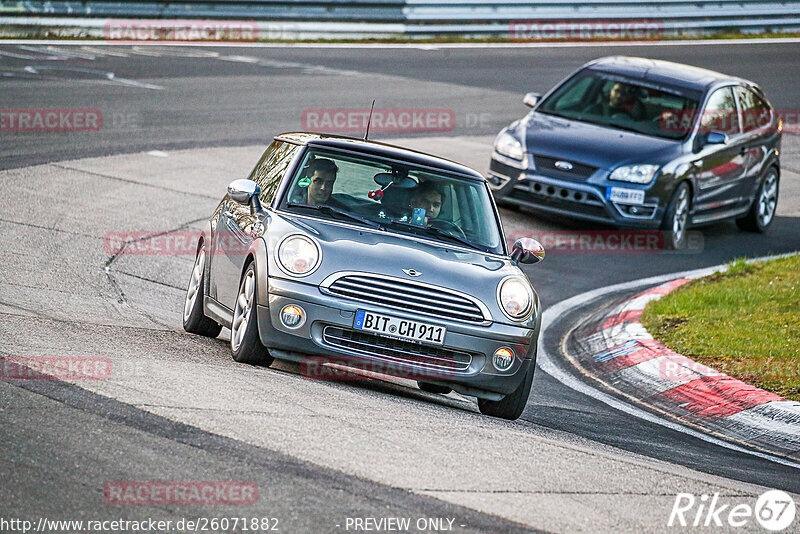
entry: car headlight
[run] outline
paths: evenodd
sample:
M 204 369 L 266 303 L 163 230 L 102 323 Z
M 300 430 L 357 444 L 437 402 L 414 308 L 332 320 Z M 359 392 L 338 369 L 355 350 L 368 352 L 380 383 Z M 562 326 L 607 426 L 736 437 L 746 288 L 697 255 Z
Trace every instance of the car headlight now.
M 528 284 L 519 277 L 513 276 L 505 279 L 498 285 L 498 303 L 506 315 L 513 320 L 521 320 L 527 317 L 530 313 L 533 302 L 531 291 Z
M 637 164 L 635 165 L 628 165 L 619 167 L 612 172 L 609 178 L 611 180 L 643 184 L 649 184 L 659 168 L 657 165 L 643 164 Z
M 523 160 L 524 156 L 524 151 L 519 140 L 509 133 L 507 132 L 502 132 L 497 137 L 495 141 L 495 150 L 502 155 L 518 160 Z
M 289 274 L 300 276 L 304 276 L 309 274 L 314 271 L 319 264 L 320 256 L 320 251 L 316 244 L 309 238 L 303 235 L 292 235 L 283 239 L 277 250 L 277 257 L 279 265 Z

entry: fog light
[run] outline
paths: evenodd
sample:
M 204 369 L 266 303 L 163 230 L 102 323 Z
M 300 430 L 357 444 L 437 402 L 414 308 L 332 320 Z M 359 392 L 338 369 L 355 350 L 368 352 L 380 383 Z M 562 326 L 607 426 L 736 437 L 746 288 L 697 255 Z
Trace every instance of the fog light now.
M 500 371 L 504 371 L 509 369 L 513 363 L 514 357 L 514 353 L 511 349 L 507 348 L 500 348 L 495 351 L 493 358 L 493 364 L 496 369 Z
M 294 305 L 287 305 L 281 310 L 280 319 L 283 325 L 288 328 L 299 328 L 305 322 L 305 315 L 304 311 L 301 307 Z

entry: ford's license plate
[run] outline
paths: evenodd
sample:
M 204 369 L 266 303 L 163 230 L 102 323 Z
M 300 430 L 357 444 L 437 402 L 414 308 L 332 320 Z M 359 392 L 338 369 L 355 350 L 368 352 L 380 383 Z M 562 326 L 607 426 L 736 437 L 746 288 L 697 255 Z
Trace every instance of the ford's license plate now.
M 624 204 L 637 205 L 643 205 L 645 198 L 645 190 L 630 189 L 614 187 L 608 187 L 606 195 L 607 200 Z
M 386 336 L 434 345 L 443 345 L 446 332 L 445 327 L 383 315 L 362 310 L 358 310 L 355 317 L 354 328 Z

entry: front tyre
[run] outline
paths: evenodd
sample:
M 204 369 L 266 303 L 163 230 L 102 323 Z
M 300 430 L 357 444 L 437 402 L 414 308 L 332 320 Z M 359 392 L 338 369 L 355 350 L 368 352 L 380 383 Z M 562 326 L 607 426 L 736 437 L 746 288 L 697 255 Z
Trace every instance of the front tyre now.
M 688 224 L 690 201 L 690 191 L 687 182 L 682 182 L 676 189 L 668 206 L 662 222 L 662 229 L 664 232 L 665 248 L 672 250 L 682 249 L 686 243 L 686 232 Z
M 481 414 L 510 420 L 514 420 L 518 419 L 524 410 L 528 400 L 532 383 L 535 367 L 535 358 L 531 363 L 526 375 L 516 390 L 499 401 L 495 401 L 478 398 L 478 404 Z
M 451 393 L 452 389 L 446 386 L 425 382 L 418 381 L 417 383 L 420 390 L 430 393 L 437 394 L 441 394 L 445 395 Z
M 773 221 L 777 205 L 779 189 L 779 183 L 777 171 L 773 168 L 770 168 L 763 180 L 759 188 L 755 199 L 746 216 L 736 220 L 738 227 L 743 230 L 762 233 L 766 231 Z
M 218 324 L 204 315 L 203 308 L 204 284 L 204 270 L 206 257 L 204 245 L 201 244 L 196 256 L 195 262 L 187 289 L 184 308 L 183 319 L 183 327 L 186 332 L 213 338 L 218 336 L 222 327 Z
M 247 267 L 241 280 L 234 309 L 234 314 L 231 326 L 231 342 L 232 356 L 235 361 L 248 364 L 269 366 L 274 360 L 260 341 L 258 330 L 257 310 L 255 304 L 256 281 L 255 265 L 251 262 Z

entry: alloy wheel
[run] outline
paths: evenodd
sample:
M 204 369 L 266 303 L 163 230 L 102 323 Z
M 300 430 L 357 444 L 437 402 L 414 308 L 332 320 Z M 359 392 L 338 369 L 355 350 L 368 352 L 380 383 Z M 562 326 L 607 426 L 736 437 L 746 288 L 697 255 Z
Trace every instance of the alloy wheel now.
M 253 303 L 255 287 L 255 278 L 253 269 L 249 269 L 246 273 L 240 287 L 239 293 L 237 297 L 231 329 L 231 345 L 233 351 L 237 351 L 246 334 Z

